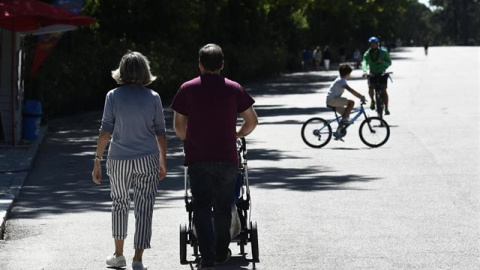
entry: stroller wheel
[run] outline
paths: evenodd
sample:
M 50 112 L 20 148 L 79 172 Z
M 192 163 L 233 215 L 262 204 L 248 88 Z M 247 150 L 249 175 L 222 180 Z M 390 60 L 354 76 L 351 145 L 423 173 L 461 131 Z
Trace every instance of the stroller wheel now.
M 239 236 L 240 240 L 238 243 L 238 244 L 240 247 L 240 254 L 244 255 L 246 254 L 245 251 L 245 246 L 248 241 L 246 236 L 246 232 L 242 231 Z
M 245 253 L 245 245 L 242 243 L 240 243 L 240 254 L 244 255 Z
M 180 227 L 180 262 L 182 265 L 187 264 L 188 264 L 188 262 L 186 258 L 187 256 L 187 236 L 188 234 L 187 227 L 185 224 L 181 224 Z
M 258 235 L 257 224 L 255 221 L 251 221 L 250 227 L 251 225 L 250 234 L 250 238 L 252 249 L 252 258 L 254 262 L 259 262 L 259 254 Z
M 197 243 L 194 243 L 193 246 L 194 252 L 194 256 L 197 257 L 199 256 L 199 248 Z

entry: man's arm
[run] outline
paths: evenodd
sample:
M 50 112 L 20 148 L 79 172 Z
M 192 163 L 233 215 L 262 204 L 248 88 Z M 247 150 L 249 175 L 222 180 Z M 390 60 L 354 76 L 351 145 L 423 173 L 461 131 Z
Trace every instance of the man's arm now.
M 368 60 L 367 62 L 368 55 L 368 51 L 363 55 L 362 66 L 362 70 L 364 75 L 367 74 L 369 62 L 368 64 Z
M 188 117 L 179 113 L 175 111 L 174 114 L 174 126 L 175 132 L 177 136 L 181 141 L 185 141 L 186 139 L 186 131 L 187 127 Z
M 390 65 L 391 67 L 392 62 L 389 54 L 387 51 L 384 51 L 384 55 L 382 60 L 382 64 L 384 67 L 384 69 L 387 69 Z
M 258 124 L 258 118 L 256 113 L 252 106 L 240 114 L 244 121 L 240 129 L 237 133 L 237 138 L 241 138 L 246 136 L 252 132 Z

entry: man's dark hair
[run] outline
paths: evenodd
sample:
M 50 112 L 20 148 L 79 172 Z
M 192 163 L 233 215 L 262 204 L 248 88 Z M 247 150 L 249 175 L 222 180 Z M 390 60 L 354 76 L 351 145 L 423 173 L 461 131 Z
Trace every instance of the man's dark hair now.
M 207 71 L 214 71 L 219 69 L 222 68 L 224 57 L 222 49 L 218 45 L 214 44 L 207 44 L 200 49 L 199 54 L 199 60 L 200 62 Z
M 340 64 L 339 69 L 340 76 L 343 77 L 346 75 L 350 74 L 352 71 L 352 69 L 350 65 L 348 64 Z

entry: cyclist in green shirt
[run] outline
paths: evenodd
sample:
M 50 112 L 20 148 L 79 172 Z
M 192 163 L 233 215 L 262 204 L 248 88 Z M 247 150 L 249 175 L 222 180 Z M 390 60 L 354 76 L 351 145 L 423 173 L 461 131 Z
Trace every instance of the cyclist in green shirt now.
M 366 76 L 369 69 L 370 74 L 383 74 L 386 70 L 392 63 L 388 52 L 380 47 L 379 39 L 376 37 L 372 37 L 368 40 L 371 47 L 364 53 L 362 64 L 363 76 Z M 383 88 L 382 94 L 385 106 L 385 115 L 389 115 L 390 113 L 388 105 L 387 82 L 388 77 L 384 76 L 381 83 Z M 374 84 L 369 80 L 369 94 L 371 102 L 370 108 L 373 110 L 375 109 L 374 94 L 373 90 Z

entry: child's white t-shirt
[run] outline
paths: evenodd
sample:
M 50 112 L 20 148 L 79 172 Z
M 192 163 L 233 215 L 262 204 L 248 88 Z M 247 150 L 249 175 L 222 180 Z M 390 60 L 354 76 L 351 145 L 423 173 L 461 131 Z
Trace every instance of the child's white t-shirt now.
M 333 99 L 341 97 L 345 89 L 345 86 L 348 86 L 347 81 L 339 76 L 334 80 L 330 86 L 330 88 L 327 95 L 327 99 Z

